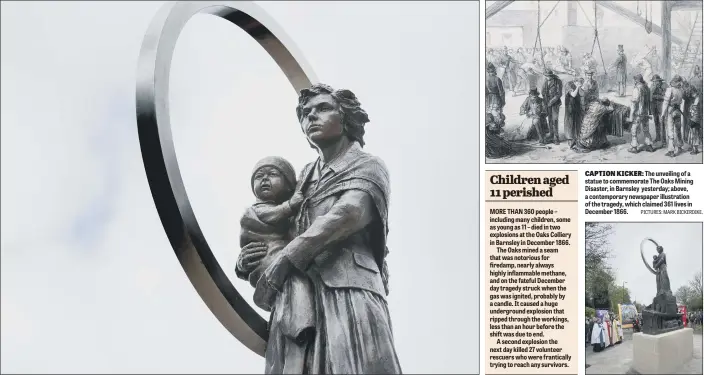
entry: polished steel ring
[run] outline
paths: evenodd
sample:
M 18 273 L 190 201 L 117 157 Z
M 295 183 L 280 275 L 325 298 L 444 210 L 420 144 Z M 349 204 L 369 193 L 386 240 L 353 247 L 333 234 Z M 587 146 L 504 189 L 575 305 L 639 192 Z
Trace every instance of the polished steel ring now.
M 644 255 L 644 245 L 648 242 L 652 242 L 657 248 L 659 245 L 656 241 L 651 238 L 644 238 L 640 245 L 640 250 L 643 262 L 650 272 L 657 275 L 658 273 L 659 272 L 654 269 L 653 269 L 646 259 Z
M 252 308 L 235 288 L 220 266 L 207 243 L 199 226 L 189 201 L 178 165 L 172 138 L 168 102 L 170 66 L 177 40 L 186 23 L 195 15 L 203 13 L 217 16 L 232 22 L 250 35 L 266 50 L 282 70 L 295 90 L 310 87 L 312 82 L 317 82 L 315 75 L 301 53 L 280 27 L 263 9 L 251 2 L 229 1 L 171 2 L 162 7 L 152 21 L 142 43 L 138 65 L 136 93 L 136 112 L 141 152 L 151 192 L 161 221 L 168 238 L 187 276 L 205 303 L 221 323 L 242 343 L 257 354 L 264 356 L 268 334 L 266 321 Z

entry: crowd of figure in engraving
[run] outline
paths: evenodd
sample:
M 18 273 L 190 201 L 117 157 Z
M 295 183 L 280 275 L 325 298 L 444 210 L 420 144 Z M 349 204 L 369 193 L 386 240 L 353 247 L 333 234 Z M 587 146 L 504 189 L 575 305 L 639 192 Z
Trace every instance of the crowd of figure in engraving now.
M 688 80 L 677 74 L 667 84 L 661 77 L 657 49 L 650 47 L 634 57 L 629 70 L 629 60 L 622 45 L 619 45 L 616 57 L 608 67 L 598 62 L 590 53 L 583 54 L 580 67 L 573 66 L 573 57 L 569 50 L 563 47 L 488 49 L 486 58 L 487 76 L 485 91 L 487 120 L 486 127 L 487 157 L 501 157 L 510 154 L 511 143 L 501 138 L 506 118 L 504 112 L 507 90 L 515 96 L 528 94 L 520 107 L 520 115 L 526 116 L 532 126 L 526 137 L 537 140 L 542 146 L 549 143 L 560 144 L 558 127 L 560 107 L 564 105 L 563 126 L 564 137 L 574 152 L 584 153 L 609 147 L 608 134 L 622 136 L 624 127 L 630 127 L 631 139 L 629 153 L 656 152 L 654 142 L 662 142 L 667 149 L 666 155 L 672 157 L 682 154 L 687 148 L 693 156 L 702 151 L 702 109 L 701 105 L 702 77 L 700 66 L 693 66 Z M 630 105 L 619 104 L 600 95 L 608 90 L 615 91 L 618 98 L 630 95 Z M 649 130 L 651 117 L 656 133 L 653 139 Z M 596 74 L 600 64 L 604 66 L 604 74 Z M 638 72 L 629 79 L 627 72 L 634 69 Z M 627 88 L 632 81 L 632 92 Z M 673 46 L 673 53 L 680 50 Z

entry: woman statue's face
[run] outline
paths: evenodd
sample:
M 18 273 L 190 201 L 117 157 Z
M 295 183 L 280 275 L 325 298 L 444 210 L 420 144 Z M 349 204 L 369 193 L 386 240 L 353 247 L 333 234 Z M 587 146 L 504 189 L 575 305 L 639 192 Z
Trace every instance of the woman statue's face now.
M 310 141 L 318 146 L 324 146 L 335 142 L 341 138 L 344 133 L 344 129 L 342 121 L 342 114 L 336 101 L 330 94 L 321 94 L 312 98 L 304 105 L 302 110 L 301 125 L 302 129 Z

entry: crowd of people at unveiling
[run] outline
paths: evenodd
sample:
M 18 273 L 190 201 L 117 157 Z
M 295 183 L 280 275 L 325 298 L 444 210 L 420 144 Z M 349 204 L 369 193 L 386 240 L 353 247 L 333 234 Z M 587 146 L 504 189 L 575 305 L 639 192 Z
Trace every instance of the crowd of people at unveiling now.
M 585 344 L 592 346 L 594 352 L 600 352 L 608 348 L 623 342 L 624 337 L 622 324 L 618 317 L 612 311 L 598 316 L 592 316 L 587 318 L 585 326 Z M 687 312 L 683 317 L 683 326 L 700 329 L 703 323 L 703 317 L 702 310 Z M 626 321 L 634 333 L 640 332 L 642 324 L 642 314 L 638 313 L 633 321 Z

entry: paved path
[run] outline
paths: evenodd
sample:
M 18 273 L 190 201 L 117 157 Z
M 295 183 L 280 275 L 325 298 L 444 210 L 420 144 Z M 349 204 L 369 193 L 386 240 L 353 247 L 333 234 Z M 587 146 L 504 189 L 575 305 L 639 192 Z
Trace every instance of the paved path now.
M 586 374 L 629 374 L 633 373 L 631 368 L 633 349 L 632 342 L 632 333 L 626 332 L 631 330 L 624 330 L 624 341 L 601 352 L 597 353 L 593 352 L 592 347 L 586 347 L 586 364 L 589 365 L 586 369 Z M 702 370 L 704 363 L 702 359 L 703 346 L 702 345 L 702 334 L 700 330 L 694 334 L 694 340 L 693 359 L 682 368 L 675 372 L 677 374 L 702 374 Z

